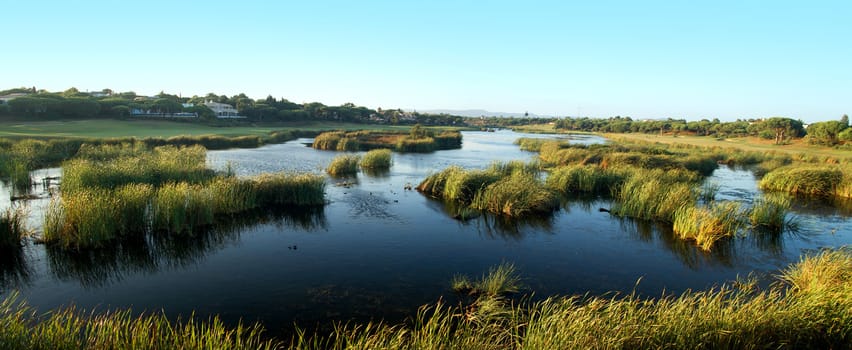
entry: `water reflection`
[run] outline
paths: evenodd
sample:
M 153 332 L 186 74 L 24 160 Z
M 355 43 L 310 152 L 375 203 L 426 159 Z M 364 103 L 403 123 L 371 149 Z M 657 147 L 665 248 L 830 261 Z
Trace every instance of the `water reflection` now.
M 553 233 L 553 227 L 556 213 L 526 216 L 522 218 L 512 218 L 478 211 L 463 204 L 452 201 L 444 201 L 429 197 L 426 202 L 428 207 L 437 212 L 456 220 L 460 226 L 475 228 L 481 237 L 492 239 L 502 239 L 518 241 L 531 232 L 542 232 Z
M 159 270 L 154 253 L 146 240 L 141 239 L 129 239 L 113 242 L 104 247 L 97 249 L 71 250 L 53 246 L 46 246 L 47 261 L 49 269 L 54 277 L 63 281 L 75 281 L 85 288 L 93 288 L 105 286 L 122 280 L 129 274 L 141 272 L 153 272 Z
M 799 197 L 794 202 L 793 210 L 798 213 L 825 218 L 836 217 L 847 217 L 852 216 L 852 199 L 841 198 L 837 197 L 821 198 L 817 198 Z
M 26 256 L 23 247 L 0 247 L 0 292 L 8 288 L 13 288 L 29 283 L 31 272 L 27 265 L 25 260 Z
M 201 263 L 209 255 L 239 242 L 242 234 L 263 225 L 272 225 L 279 230 L 292 229 L 311 232 L 326 229 L 327 223 L 322 206 L 306 209 L 294 210 L 290 208 L 272 208 L 231 217 L 222 218 L 215 225 L 186 234 L 172 234 L 154 233 L 147 236 L 129 237 L 114 241 L 96 249 L 72 250 L 46 245 L 47 262 L 52 275 L 61 281 L 75 281 L 85 288 L 99 288 L 123 281 L 126 277 L 142 273 L 153 273 L 163 270 L 176 269 Z
M 475 223 L 478 233 L 482 236 L 493 239 L 496 238 L 518 240 L 523 239 L 526 233 L 533 232 L 543 232 L 553 234 L 554 215 L 552 214 L 533 215 L 518 219 L 511 218 L 489 214 L 481 216 Z
M 373 168 L 364 168 L 363 167 L 362 172 L 363 173 L 369 177 L 374 178 L 384 179 L 385 178 L 389 178 L 391 173 L 389 168 L 371 169 Z
M 678 238 L 669 225 L 658 222 L 619 217 L 620 227 L 630 238 L 647 243 L 657 242 L 681 261 L 684 265 L 693 270 L 699 270 L 708 264 L 729 267 L 734 266 L 734 242 L 728 241 L 718 242 L 711 251 L 707 252 L 700 249 L 692 242 Z

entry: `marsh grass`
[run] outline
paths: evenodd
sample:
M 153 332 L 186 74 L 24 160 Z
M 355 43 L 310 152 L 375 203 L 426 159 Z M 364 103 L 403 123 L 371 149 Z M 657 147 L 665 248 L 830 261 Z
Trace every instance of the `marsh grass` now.
M 360 157 L 356 155 L 343 154 L 335 157 L 326 168 L 327 173 L 333 176 L 348 176 L 357 174 Z
M 431 137 L 412 138 L 406 137 L 398 139 L 395 145 L 395 149 L 399 152 L 408 153 L 427 153 L 432 152 L 436 150 L 436 143 L 435 139 Z
M 380 170 L 385 169 L 390 169 L 392 162 L 392 151 L 388 149 L 375 149 L 377 150 L 372 150 L 363 155 L 361 159 L 359 164 L 362 169 Z
M 761 162 L 755 165 L 752 169 L 753 174 L 758 177 L 763 177 L 768 173 L 777 169 L 791 164 L 791 160 L 788 156 L 787 158 L 772 158 Z
M 673 231 L 682 239 L 693 240 L 702 250 L 709 251 L 718 241 L 736 236 L 742 224 L 744 214 L 739 203 L 733 202 L 716 203 L 706 206 L 683 206 L 674 213 Z
M 102 246 L 107 242 L 129 235 L 138 235 L 153 232 L 186 233 L 214 224 L 217 215 L 234 215 L 256 209 L 273 206 L 291 206 L 295 207 L 318 206 L 324 204 L 325 179 L 315 174 L 278 173 L 260 175 L 246 179 L 224 176 L 219 176 L 205 183 L 169 182 L 156 187 L 146 183 L 131 183 L 111 190 L 96 187 L 73 191 L 52 199 L 44 215 L 42 241 L 57 244 L 62 247 L 76 249 Z
M 461 133 L 457 131 L 443 131 L 437 134 L 431 130 L 421 129 L 422 133 L 417 135 L 399 131 L 373 130 L 349 131 L 351 132 L 337 131 L 324 132 L 315 137 L 312 147 L 316 149 L 325 150 L 348 151 L 366 151 L 383 148 L 392 149 L 398 152 L 418 152 L 423 153 L 449 149 L 456 149 L 461 147 L 462 137 Z
M 536 152 L 540 152 L 542 146 L 547 142 L 554 142 L 551 140 L 540 138 L 531 138 L 523 137 L 515 140 L 513 144 L 519 145 L 519 148 L 524 151 Z
M 212 194 L 199 185 L 192 185 L 185 182 L 179 183 L 166 183 L 158 188 L 152 202 L 152 229 L 174 233 L 192 232 L 196 228 L 212 224 L 214 219 Z
M 778 168 L 766 174 L 760 182 L 759 187 L 764 190 L 785 192 L 798 195 L 823 196 L 821 197 L 839 195 L 843 197 L 844 193 L 838 193 L 837 189 L 843 185 L 844 176 L 844 172 L 839 166 L 812 166 L 791 165 Z
M 338 151 L 358 151 L 362 149 L 358 140 L 354 138 L 342 137 L 337 142 L 335 149 Z
M 340 140 L 345 134 L 344 132 L 338 131 L 336 132 L 327 132 L 317 135 L 314 139 L 312 146 L 313 148 L 323 150 L 337 150 L 337 144 Z
M 119 232 L 123 234 L 143 234 L 147 232 L 150 218 L 150 204 L 151 198 L 154 193 L 154 189 L 152 185 L 139 183 L 135 183 L 120 187 L 106 196 L 115 196 L 115 219 L 119 228 Z
M 28 234 L 28 230 L 26 227 L 26 220 L 27 214 L 25 210 L 21 207 L 12 208 L 8 208 L 0 214 L 0 248 L 14 248 L 20 246 L 22 238 Z
M 451 284 L 453 290 L 460 293 L 464 293 L 474 295 L 481 295 L 495 297 L 513 293 L 518 293 L 521 289 L 521 279 L 514 265 L 510 263 L 501 263 L 501 264 L 490 268 L 488 272 L 482 275 L 479 279 L 472 281 L 466 276 L 460 275 L 455 276 Z
M 183 135 L 166 138 L 159 137 L 139 138 L 130 137 L 120 138 L 78 138 L 22 139 L 16 140 L 2 139 L 0 146 L 0 178 L 6 178 L 13 173 L 9 165 L 18 162 L 28 171 L 55 165 L 73 158 L 104 161 L 115 158 L 130 156 L 162 146 L 167 146 L 179 148 L 192 147 L 201 147 L 206 149 L 253 148 L 269 143 L 279 143 L 294 139 L 299 136 L 312 136 L 314 132 L 285 131 L 271 131 L 265 135 L 224 136 L 220 135 L 201 135 L 193 136 Z
M 778 281 L 764 290 L 757 289 L 754 282 L 742 280 L 705 291 L 688 291 L 678 295 L 665 294 L 656 298 L 645 298 L 635 295 L 551 297 L 540 301 L 523 300 L 515 305 L 499 298 L 479 297 L 470 304 L 450 306 L 440 302 L 422 307 L 409 323 L 393 325 L 378 323 L 340 325 L 328 336 L 311 336 L 299 331 L 290 347 L 296 349 L 398 348 L 461 349 L 628 349 L 663 348 L 680 349 L 777 348 L 836 349 L 847 348 L 852 337 L 852 253 L 847 248 L 806 257 L 784 271 Z
M 171 321 L 162 313 L 136 315 L 130 310 L 99 312 L 89 312 L 72 307 L 62 308 L 46 314 L 42 314 L 21 301 L 13 294 L 0 302 L 0 345 L 6 349 L 274 349 L 282 347 L 280 343 L 264 339 L 262 327 L 258 324 L 247 326 L 241 323 L 233 327 L 227 327 L 217 316 L 203 321 L 192 316 L 183 320 Z
M 273 206 L 298 206 L 302 207 L 319 206 L 325 204 L 325 180 L 322 175 L 307 173 L 276 173 L 272 174 L 262 174 L 251 179 L 252 187 L 257 199 L 256 207 Z
M 558 208 L 558 199 L 554 192 L 547 188 L 538 177 L 539 165 L 535 163 L 512 162 L 504 163 L 495 162 L 486 169 L 465 170 L 457 166 L 451 166 L 437 173 L 431 174 L 417 186 L 417 190 L 430 196 L 444 200 L 457 202 L 466 205 L 473 209 L 513 217 L 535 214 L 549 213 Z
M 791 223 L 787 219 L 787 215 L 791 205 L 791 198 L 784 194 L 770 193 L 764 195 L 762 198 L 755 201 L 749 213 L 749 219 L 751 226 L 766 231 L 775 232 L 779 232 Z
M 466 204 L 470 204 L 474 199 L 478 192 L 483 191 L 486 187 L 502 178 L 503 175 L 492 169 L 486 169 L 482 170 L 472 170 L 452 171 L 448 174 L 442 195 L 445 200 L 456 201 Z
M 465 172 L 463 168 L 453 165 L 444 169 L 439 172 L 428 175 L 416 188 L 420 192 L 436 198 L 443 198 L 446 187 L 448 182 L 451 177 L 458 176 L 456 173 Z
M 443 131 L 433 136 L 435 144 L 434 149 L 437 150 L 444 150 L 457 149 L 462 147 L 462 134 L 457 131 Z
M 628 171 L 623 171 L 620 169 L 608 169 L 595 165 L 574 165 L 572 166 L 561 166 L 551 170 L 546 180 L 547 187 L 565 194 L 578 194 L 609 195 L 617 188 L 621 186 L 628 176 L 630 175 Z
M 672 223 L 675 212 L 683 207 L 694 207 L 697 199 L 696 183 L 675 181 L 676 178 L 667 177 L 661 172 L 651 171 L 630 177 L 615 193 L 615 201 L 612 213 L 617 215 L 648 220 L 657 220 Z
M 105 242 L 114 239 L 121 229 L 119 225 L 116 198 L 107 191 L 100 189 L 92 189 L 88 190 L 81 190 L 53 198 L 45 212 L 42 240 L 51 243 L 55 242 L 64 247 L 71 247 L 75 248 L 100 246 Z
M 254 183 L 264 182 L 258 179 L 267 175 L 261 175 L 244 181 L 232 176 L 219 176 L 205 185 L 205 190 L 210 192 L 211 202 L 213 213 L 220 214 L 232 215 L 254 209 L 260 206 L 257 198 L 259 190 L 263 192 L 272 191 Z
M 559 204 L 557 196 L 549 189 L 533 174 L 518 172 L 507 176 L 487 186 L 482 191 L 477 191 L 471 203 L 472 208 L 511 217 L 520 217 L 533 214 L 546 214 L 558 209 Z
M 701 186 L 700 191 L 698 195 L 698 198 L 705 203 L 709 203 L 715 201 L 716 196 L 721 188 L 720 184 L 713 182 L 706 182 Z
M 537 177 L 541 171 L 542 166 L 541 162 L 535 160 L 527 162 L 516 160 L 503 162 L 497 161 L 492 162 L 487 169 L 487 170 L 503 176 L 508 176 L 517 173 L 522 173 L 531 175 Z
M 653 348 L 688 349 L 707 348 L 714 349 L 745 348 L 846 349 L 852 341 L 852 253 L 849 248 L 812 253 L 782 271 L 776 282 L 761 290 L 753 280 L 740 280 L 703 291 L 687 291 L 677 295 L 665 294 L 655 298 L 641 297 L 634 293 L 623 295 L 549 297 L 543 300 L 522 297 L 517 303 L 505 298 L 501 291 L 520 289 L 515 272 L 495 267 L 480 279 L 495 281 L 481 290 L 499 291 L 494 294 L 482 292 L 470 302 L 449 305 L 441 301 L 422 306 L 409 321 L 397 324 L 380 322 L 336 324 L 330 334 L 314 334 L 298 329 L 289 344 L 265 339 L 261 325 L 227 327 L 217 318 L 170 321 L 161 314 L 135 316 L 129 309 L 96 313 L 70 308 L 61 308 L 45 313 L 32 309 L 13 294 L 0 301 L 0 344 L 12 349 L 138 349 L 269 349 L 278 348 L 301 349 L 616 349 Z M 480 284 L 463 277 L 468 287 Z
M 206 166 L 206 151 L 203 147 L 195 146 L 180 148 L 172 146 L 162 146 L 137 154 L 116 157 L 105 161 L 82 159 L 71 160 L 63 165 L 63 176 L 61 188 L 63 193 L 69 193 L 89 188 L 98 188 L 113 189 L 131 183 L 142 183 L 158 186 L 167 182 L 182 182 L 201 183 L 212 179 L 216 174 Z

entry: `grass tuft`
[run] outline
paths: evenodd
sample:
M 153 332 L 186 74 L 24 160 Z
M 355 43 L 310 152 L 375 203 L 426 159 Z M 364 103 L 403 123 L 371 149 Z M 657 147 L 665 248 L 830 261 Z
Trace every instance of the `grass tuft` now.
M 673 231 L 680 237 L 687 240 L 694 240 L 701 249 L 708 251 L 720 240 L 735 237 L 741 225 L 743 213 L 740 208 L 740 204 L 735 202 L 726 202 L 722 203 L 714 203 L 706 207 L 683 206 L 674 213 Z
M 558 208 L 558 199 L 554 193 L 543 185 L 534 175 L 526 173 L 515 173 L 505 177 L 477 192 L 471 203 L 472 208 L 512 217 L 521 217 L 526 215 L 550 213 Z
M 753 227 L 774 232 L 779 232 L 789 223 L 786 219 L 789 210 L 791 206 L 791 200 L 789 196 L 782 194 L 769 193 L 771 194 L 765 194 L 763 198 L 756 200 L 753 205 L 749 214 L 749 221 Z
M 354 175 L 357 173 L 360 157 L 356 155 L 349 155 L 345 154 L 336 156 L 331 162 L 326 169 L 327 173 L 333 176 L 345 176 Z
M 361 159 L 359 164 L 361 168 L 366 169 L 378 170 L 389 169 L 392 163 L 392 154 L 391 150 L 387 149 L 375 149 L 367 152 Z

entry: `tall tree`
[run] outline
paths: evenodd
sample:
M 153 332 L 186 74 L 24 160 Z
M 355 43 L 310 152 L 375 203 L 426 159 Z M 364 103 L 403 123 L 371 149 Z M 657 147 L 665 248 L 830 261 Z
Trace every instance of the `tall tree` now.
M 802 136 L 804 133 L 802 122 L 788 118 L 778 117 L 773 117 L 764 121 L 765 127 L 771 129 L 775 134 L 775 144 L 779 145 L 785 143 L 788 138 Z

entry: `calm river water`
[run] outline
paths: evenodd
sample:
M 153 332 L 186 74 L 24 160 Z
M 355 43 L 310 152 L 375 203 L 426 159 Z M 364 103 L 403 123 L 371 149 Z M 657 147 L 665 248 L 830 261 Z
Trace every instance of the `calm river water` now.
M 778 270 L 798 260 L 808 250 L 852 244 L 851 212 L 821 202 L 797 203 L 795 210 L 801 229 L 772 240 L 741 238 L 708 254 L 673 237 L 669 231 L 651 223 L 616 218 L 597 209 L 611 207 L 606 199 L 569 200 L 551 217 L 527 222 L 505 221 L 487 215 L 463 223 L 452 218 L 441 203 L 404 188 L 406 184 L 417 185 L 426 175 L 452 165 L 481 169 L 495 160 L 530 160 L 536 154 L 520 151 L 513 141 L 520 137 L 567 137 L 500 132 L 464 132 L 463 149 L 423 154 L 394 154 L 394 164 L 388 174 L 359 174 L 355 180 L 328 179 L 327 196 L 329 203 L 322 210 L 298 213 L 267 212 L 223 221 L 221 226 L 188 237 L 150 237 L 141 241 L 118 244 L 96 252 L 68 253 L 28 243 L 20 254 L 0 252 L 0 295 L 18 291 L 24 299 L 41 310 L 72 304 L 88 309 L 131 308 L 135 311 L 162 311 L 171 316 L 220 314 L 227 322 L 260 321 L 274 334 L 287 334 L 295 323 L 308 328 L 336 321 L 383 319 L 396 322 L 414 314 L 418 306 L 440 299 L 455 300 L 449 284 L 454 274 L 480 275 L 492 266 L 506 261 L 516 264 L 526 287 L 538 297 L 581 293 L 636 292 L 649 296 L 706 288 L 753 273 L 767 283 Z M 229 165 L 241 175 L 287 170 L 320 172 L 338 152 L 318 151 L 305 146 L 311 139 L 304 139 L 258 148 L 207 152 L 210 165 L 220 170 Z M 760 195 L 751 172 L 721 167 L 707 180 L 721 185 L 718 198 L 748 202 Z M 30 201 L 31 227 L 40 226 L 40 210 L 48 200 Z M 574 135 L 571 142 L 605 142 L 599 137 Z M 2 187 L 0 209 L 9 206 L 9 188 Z M 37 178 L 60 173 L 58 169 L 46 169 L 34 173 Z M 343 181 L 354 182 L 351 186 L 335 186 Z

